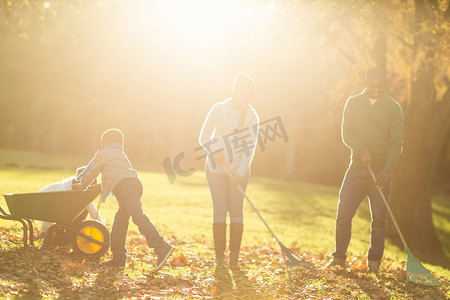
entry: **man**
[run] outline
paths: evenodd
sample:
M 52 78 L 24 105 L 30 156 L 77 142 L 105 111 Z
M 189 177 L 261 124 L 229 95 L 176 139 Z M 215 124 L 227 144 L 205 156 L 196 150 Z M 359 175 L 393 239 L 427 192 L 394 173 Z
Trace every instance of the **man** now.
M 366 75 L 367 89 L 361 93 L 351 97 L 347 100 L 344 110 L 342 122 L 342 138 L 345 145 L 351 149 L 351 163 L 345 175 L 340 191 L 336 222 L 335 250 L 328 266 L 339 266 L 346 268 L 346 254 L 351 236 L 351 227 L 352 219 L 358 207 L 365 197 L 369 197 L 371 216 L 371 245 L 368 252 L 368 270 L 373 273 L 378 274 L 381 260 L 383 255 L 386 230 L 386 207 L 378 191 L 377 186 L 382 188 L 384 195 L 388 199 L 390 183 L 390 174 L 398 159 L 402 150 L 403 136 L 403 115 L 401 107 L 395 100 L 391 98 L 385 90 L 385 79 L 384 72 L 379 68 L 370 68 Z M 376 183 L 373 182 L 369 172 L 370 167 L 376 175 Z

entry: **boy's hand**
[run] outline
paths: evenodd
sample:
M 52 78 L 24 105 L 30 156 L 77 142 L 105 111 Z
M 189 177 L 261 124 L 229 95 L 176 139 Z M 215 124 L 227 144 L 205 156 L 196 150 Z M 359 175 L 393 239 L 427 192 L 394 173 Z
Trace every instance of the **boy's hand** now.
M 97 183 L 96 184 L 92 184 L 87 187 L 87 190 L 98 190 L 102 188 L 101 185 L 102 184 Z
M 87 189 L 88 190 L 101 189 L 101 184 L 92 184 L 88 186 Z
M 82 190 L 81 184 L 79 183 L 73 183 L 72 186 L 72 190 Z

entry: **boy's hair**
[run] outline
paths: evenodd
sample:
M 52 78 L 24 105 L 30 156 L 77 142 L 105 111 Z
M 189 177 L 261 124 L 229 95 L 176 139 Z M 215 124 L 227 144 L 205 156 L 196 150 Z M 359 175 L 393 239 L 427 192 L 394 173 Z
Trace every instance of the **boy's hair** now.
M 123 146 L 124 142 L 124 136 L 121 130 L 114 128 L 110 128 L 103 133 L 101 137 L 101 143 L 102 147 L 103 147 L 110 143 L 117 143 Z

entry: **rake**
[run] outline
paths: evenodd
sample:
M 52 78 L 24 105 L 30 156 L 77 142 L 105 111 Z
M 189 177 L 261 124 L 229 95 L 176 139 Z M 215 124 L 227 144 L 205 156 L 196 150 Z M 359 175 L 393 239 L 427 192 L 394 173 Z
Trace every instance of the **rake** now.
M 402 243 L 407 254 L 407 263 L 406 278 L 407 282 L 412 282 L 427 285 L 439 285 L 441 284 L 421 263 L 413 256 L 399 227 L 387 201 L 381 188 L 376 185 L 376 178 L 371 168 L 369 167 L 369 171 L 373 181 L 387 209 Z
M 287 267 L 300 266 L 312 271 L 316 270 L 312 263 L 305 260 L 296 254 L 294 253 L 281 243 L 281 242 L 259 212 L 253 204 L 249 197 L 245 193 L 240 185 L 237 185 L 238 190 L 239 190 L 255 212 L 267 228 L 273 237 L 279 245 L 281 249 L 281 253 L 282 253 L 285 264 Z M 231 173 L 225 165 L 222 165 L 229 177 L 232 179 L 233 177 Z

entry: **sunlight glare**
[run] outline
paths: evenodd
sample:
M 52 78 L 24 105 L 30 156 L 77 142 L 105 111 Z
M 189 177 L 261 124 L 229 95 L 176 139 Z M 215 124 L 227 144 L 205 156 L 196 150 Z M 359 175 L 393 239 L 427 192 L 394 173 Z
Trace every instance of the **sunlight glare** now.
M 188 1 L 180 0 L 160 0 L 153 2 L 163 15 L 170 28 L 171 32 L 176 32 L 181 40 L 188 44 L 197 45 L 201 44 L 207 45 L 231 35 L 238 29 L 254 22 L 256 13 L 254 7 L 244 1 L 231 0 L 227 1 L 195 0 Z
M 271 1 L 268 5 L 267 3 L 266 10 L 270 12 L 274 12 L 276 10 L 277 6 L 277 4 L 273 1 Z

